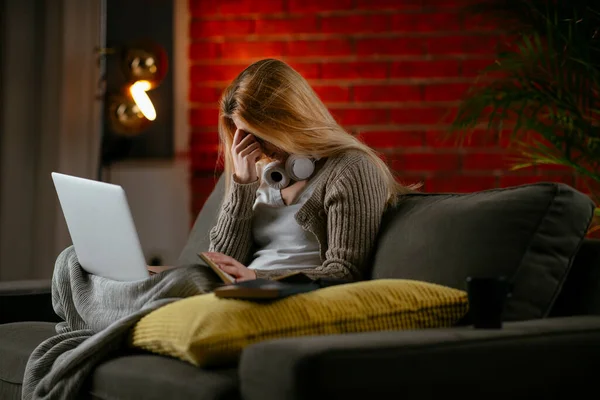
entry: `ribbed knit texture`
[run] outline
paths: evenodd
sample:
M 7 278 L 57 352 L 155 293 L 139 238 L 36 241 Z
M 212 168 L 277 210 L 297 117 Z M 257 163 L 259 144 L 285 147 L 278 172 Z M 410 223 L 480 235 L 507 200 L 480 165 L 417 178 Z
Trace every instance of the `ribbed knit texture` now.
M 387 202 L 387 189 L 386 182 L 374 163 L 363 152 L 353 151 L 328 159 L 323 167 L 322 176 L 311 196 L 296 215 L 296 220 L 302 228 L 314 234 L 319 242 L 322 265 L 313 269 L 254 270 L 259 278 L 269 279 L 294 272 L 303 272 L 312 278 L 336 278 L 352 280 L 359 280 L 365 277 L 368 267 L 367 263 L 373 250 L 384 210 Z M 232 257 L 245 265 L 249 265 L 253 253 L 252 222 L 252 208 L 260 181 L 242 185 L 232 181 L 232 185 L 223 202 L 217 222 L 210 233 L 211 242 L 210 251 L 220 252 Z
M 206 268 L 195 266 L 185 266 L 169 270 L 140 281 L 132 282 L 119 282 L 88 274 L 80 267 L 73 247 L 69 247 L 61 253 L 57 259 L 52 280 L 52 297 L 54 310 L 64 321 L 56 325 L 57 334 L 43 342 L 33 351 L 28 360 L 23 381 L 22 399 L 26 400 L 33 399 L 51 399 L 62 400 L 82 398 L 82 385 L 97 364 L 125 347 L 130 328 L 143 316 L 165 304 L 179 299 L 212 291 L 217 283 L 212 273 Z
M 235 363 L 244 348 L 254 343 L 278 338 L 351 333 L 387 330 L 416 329 L 450 327 L 466 314 L 468 307 L 467 294 L 463 291 L 430 283 L 407 280 L 384 279 L 339 285 L 289 297 L 275 302 L 259 303 L 239 300 L 221 299 L 212 294 L 191 297 L 168 305 L 147 315 L 138 322 L 132 332 L 132 346 L 160 354 L 169 355 L 201 367 L 220 366 Z

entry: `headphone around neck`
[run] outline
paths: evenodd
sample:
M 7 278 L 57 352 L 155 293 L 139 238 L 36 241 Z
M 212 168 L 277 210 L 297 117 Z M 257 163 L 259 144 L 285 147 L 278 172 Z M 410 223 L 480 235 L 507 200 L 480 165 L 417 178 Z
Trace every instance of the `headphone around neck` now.
M 295 181 L 301 181 L 309 178 L 314 173 L 315 167 L 315 159 L 302 156 L 290 155 L 284 163 L 277 161 L 272 162 L 266 165 L 263 170 L 262 179 L 270 186 L 276 189 L 282 189 L 288 186 L 292 180 Z

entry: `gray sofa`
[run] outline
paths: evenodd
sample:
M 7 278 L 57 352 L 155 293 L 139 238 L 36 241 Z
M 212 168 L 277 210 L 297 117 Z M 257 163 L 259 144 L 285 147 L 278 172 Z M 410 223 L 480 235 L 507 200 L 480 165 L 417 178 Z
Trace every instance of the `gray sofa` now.
M 99 364 L 86 385 L 86 396 L 97 399 L 244 399 L 249 400 L 379 398 L 427 399 L 444 396 L 482 399 L 499 398 L 578 398 L 577 393 L 597 389 L 597 375 L 600 370 L 600 241 L 583 239 L 594 206 L 586 196 L 565 185 L 544 183 L 468 194 L 412 194 L 404 197 L 398 206 L 385 215 L 372 265 L 371 279 L 401 278 L 422 280 L 464 289 L 466 277 L 509 277 L 513 289 L 506 302 L 503 328 L 499 330 L 473 329 L 467 317 L 464 324 L 453 328 L 407 331 L 394 331 L 274 340 L 253 345 L 245 349 L 238 364 L 223 369 L 201 369 L 177 360 L 147 353 L 124 351 Z M 48 283 L 0 284 L 0 399 L 19 399 L 23 372 L 28 356 L 40 342 L 53 335 L 56 317 L 51 310 Z M 214 224 L 224 183 L 220 181 L 200 214 L 180 258 L 180 264 L 197 263 L 196 253 L 208 247 L 208 230 Z

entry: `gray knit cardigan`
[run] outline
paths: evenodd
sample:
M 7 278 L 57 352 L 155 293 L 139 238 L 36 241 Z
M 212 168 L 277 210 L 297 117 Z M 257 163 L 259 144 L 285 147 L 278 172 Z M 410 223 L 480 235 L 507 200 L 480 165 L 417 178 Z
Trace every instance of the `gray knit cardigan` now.
M 365 153 L 358 151 L 351 151 L 334 157 L 329 157 L 324 164 L 321 177 L 311 196 L 296 214 L 295 219 L 303 229 L 314 234 L 319 242 L 322 265 L 316 268 L 287 270 L 255 270 L 257 277 L 269 279 L 294 272 L 300 271 L 314 279 L 321 278 L 336 278 L 354 280 L 359 280 L 365 277 L 381 221 L 387 202 L 387 190 L 386 181 L 374 163 Z M 253 206 L 260 181 L 244 184 L 238 184 L 232 178 L 230 190 L 225 195 L 216 224 L 210 232 L 210 251 L 223 253 L 246 265 L 250 263 L 254 250 L 252 227 Z

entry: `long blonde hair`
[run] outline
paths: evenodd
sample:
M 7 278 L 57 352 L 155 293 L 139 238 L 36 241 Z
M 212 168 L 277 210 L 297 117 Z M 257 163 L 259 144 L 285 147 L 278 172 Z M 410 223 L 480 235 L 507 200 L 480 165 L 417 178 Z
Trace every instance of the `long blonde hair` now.
M 235 116 L 247 126 L 253 135 L 272 144 L 289 154 L 320 158 L 335 156 L 350 150 L 357 150 L 366 154 L 377 167 L 387 183 L 389 203 L 394 203 L 398 194 L 406 193 L 412 190 L 398 183 L 390 169 L 374 150 L 346 131 L 337 123 L 321 100 L 303 77 L 285 62 L 274 59 L 265 59 L 252 64 L 242 71 L 224 91 L 221 98 L 218 126 L 220 138 L 220 157 L 224 158 L 224 163 L 226 178 L 226 194 L 229 190 L 231 177 L 233 170 L 233 163 L 230 151 L 236 126 L 232 118 Z

